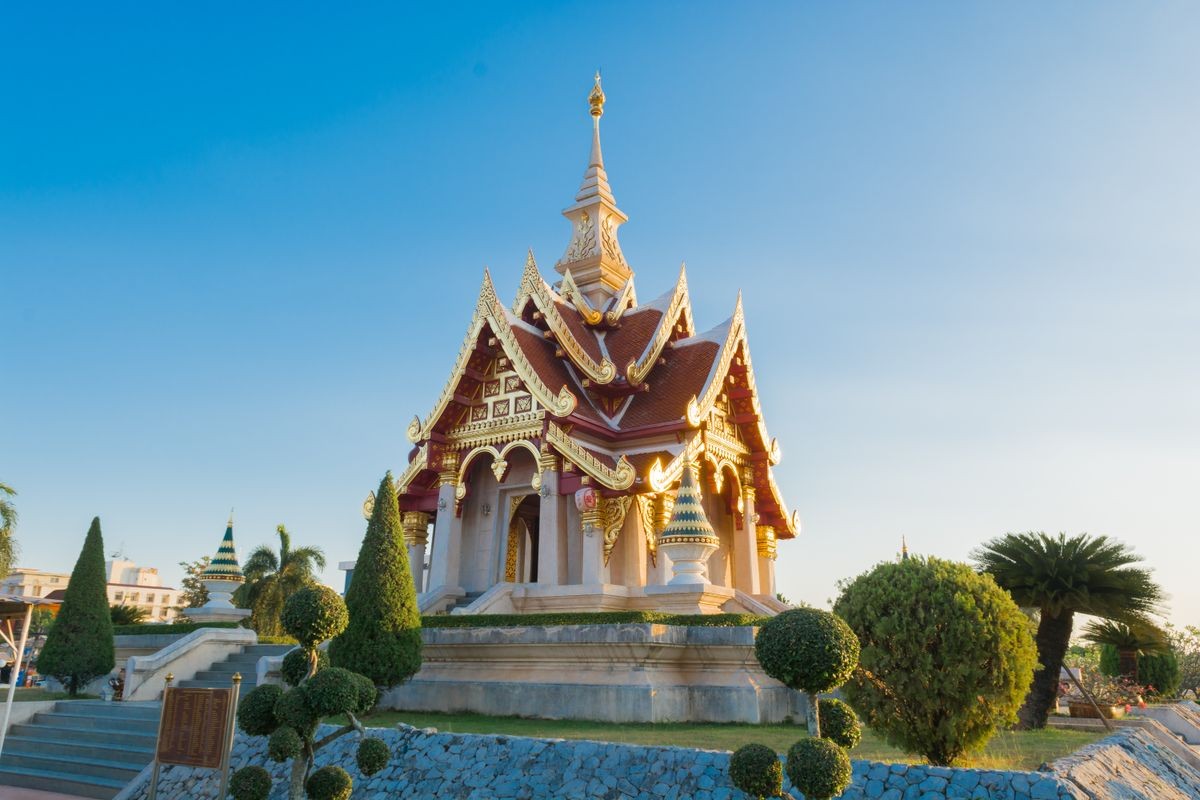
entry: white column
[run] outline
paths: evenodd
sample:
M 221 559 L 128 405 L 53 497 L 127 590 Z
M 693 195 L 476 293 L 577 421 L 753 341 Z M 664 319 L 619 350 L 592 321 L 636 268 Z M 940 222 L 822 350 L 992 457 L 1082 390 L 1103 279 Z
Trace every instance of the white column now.
M 755 504 L 756 494 L 754 487 L 750 485 L 743 485 L 743 502 L 742 525 L 734 530 L 733 562 L 734 566 L 733 587 L 751 595 L 760 594 L 759 558 L 758 551 Z M 747 477 L 752 477 L 753 473 L 747 470 Z
M 461 551 L 462 522 L 455 512 L 455 483 L 443 481 L 439 487 L 438 511 L 436 516 L 434 542 L 430 570 L 428 591 L 444 587 L 452 589 L 458 588 Z
M 581 584 L 587 586 L 604 584 L 607 571 L 603 561 L 604 536 L 602 527 L 601 498 L 594 494 L 590 507 L 579 506 L 582 535 L 582 545 Z
M 410 569 L 414 580 L 415 590 L 419 595 L 425 588 L 423 584 L 424 572 L 423 568 L 428 537 L 427 529 L 429 514 L 425 512 L 404 512 L 402 516 L 402 526 L 406 543 Z
M 562 585 L 565 581 L 565 547 L 564 534 L 565 528 L 564 499 L 558 494 L 559 482 L 559 471 L 551 469 L 541 472 L 541 485 L 539 489 L 538 562 L 538 583 L 549 585 Z

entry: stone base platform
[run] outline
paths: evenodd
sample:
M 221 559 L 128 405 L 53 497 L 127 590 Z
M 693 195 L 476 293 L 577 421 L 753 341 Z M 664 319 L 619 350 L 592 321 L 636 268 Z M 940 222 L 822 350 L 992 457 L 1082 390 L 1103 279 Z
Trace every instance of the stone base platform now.
M 411 681 L 384 694 L 380 706 L 397 710 L 629 722 L 665 722 L 669 721 L 771 723 L 805 719 L 806 699 L 764 674 L 753 655 L 754 627 L 694 627 L 639 624 L 424 629 L 423 667 Z

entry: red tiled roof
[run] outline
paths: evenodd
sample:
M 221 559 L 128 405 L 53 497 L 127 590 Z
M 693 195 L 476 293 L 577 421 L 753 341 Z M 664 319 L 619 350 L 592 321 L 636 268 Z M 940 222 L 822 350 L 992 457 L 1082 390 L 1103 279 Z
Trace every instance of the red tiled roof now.
M 707 381 L 720 348 L 717 343 L 706 340 L 700 340 L 664 351 L 665 363 L 654 368 L 647 379 L 650 390 L 635 396 L 629 408 L 621 419 L 621 429 L 626 430 L 643 426 L 682 420 L 685 415 L 688 401 L 699 394 Z
M 648 344 L 654 336 L 663 317 L 663 312 L 653 307 L 629 312 L 621 317 L 620 326 L 606 334 L 605 343 L 612 361 L 622 375 L 629 362 L 638 359 L 644 352 Z
M 603 354 L 594 330 L 587 326 L 574 306 L 561 301 L 555 300 L 556 308 L 571 334 L 593 361 L 599 362 L 603 359 Z
M 575 413 L 583 417 L 603 424 L 599 415 L 591 406 L 578 383 L 571 375 L 564 360 L 555 356 L 556 345 L 519 324 L 513 324 L 512 330 L 517 343 L 538 376 L 552 393 L 557 394 L 564 385 L 579 398 Z

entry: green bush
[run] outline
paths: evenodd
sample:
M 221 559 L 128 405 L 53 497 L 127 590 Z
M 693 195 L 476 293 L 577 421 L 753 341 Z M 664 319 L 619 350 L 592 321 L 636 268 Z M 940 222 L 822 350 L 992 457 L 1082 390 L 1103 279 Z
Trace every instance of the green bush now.
M 805 738 L 795 743 L 787 753 L 786 770 L 789 781 L 810 800 L 827 800 L 841 794 L 850 784 L 852 773 L 850 760 L 845 750 L 829 740 L 818 738 Z
M 271 780 L 269 773 L 263 768 L 259 766 L 246 766 L 235 771 L 230 777 L 228 789 L 234 800 L 267 800 L 270 792 Z
M 853 632 L 845 622 L 832 614 L 814 608 L 802 608 L 785 611 L 764 623 L 759 629 L 755 643 L 756 658 L 766 673 L 790 688 L 813 694 L 832 690 L 846 681 L 858 663 L 859 643 Z
M 758 626 L 773 618 L 750 614 L 702 614 L 686 615 L 647 611 L 615 611 L 611 612 L 571 612 L 528 614 L 447 615 L 422 616 L 421 625 L 427 628 L 510 627 L 578 625 L 602 625 L 647 623 L 677 626 L 727 627 Z
M 353 713 L 360 715 L 366 714 L 373 710 L 379 698 L 379 691 L 371 679 L 367 676 L 356 673 L 350 673 L 354 678 L 358 696 L 357 703 Z
M 296 730 L 289 726 L 280 726 L 270 736 L 268 742 L 268 756 L 272 761 L 281 762 L 297 757 L 302 752 L 302 741 Z
M 313 772 L 305 784 L 306 796 L 312 800 L 348 800 L 352 790 L 352 781 L 348 773 L 342 768 L 335 766 L 325 766 Z
M 1176 697 L 1183 682 L 1178 658 L 1174 652 L 1169 650 L 1160 654 L 1144 654 L 1138 656 L 1138 683 L 1147 687 L 1147 697 L 1160 698 Z M 1118 664 L 1119 656 L 1116 648 L 1107 644 L 1100 647 L 1100 670 L 1102 674 L 1112 677 L 1120 677 L 1120 672 Z
M 288 652 L 283 658 L 280 670 L 282 679 L 288 686 L 296 686 L 307 677 L 309 666 L 309 657 L 307 652 L 301 648 L 297 648 Z M 317 670 L 319 671 L 329 666 L 329 657 L 326 651 L 318 650 Z
M 279 724 L 294 727 L 303 739 L 310 737 L 315 730 L 319 722 L 319 717 L 311 708 L 305 685 L 289 689 L 282 694 L 275 706 L 275 715 L 278 720 Z
M 186 634 L 204 628 L 234 628 L 239 627 L 237 623 L 231 622 L 222 622 L 200 623 L 189 622 L 164 624 L 154 623 L 130 625 L 113 625 L 114 636 L 173 635 Z
M 883 563 L 846 584 L 833 610 L 849 624 L 861 643 L 861 667 L 842 689 L 848 701 L 870 726 L 896 747 L 925 756 L 934 765 L 948 765 L 965 753 L 983 747 L 999 725 L 1011 724 L 1032 680 L 1036 652 L 1026 617 L 990 576 L 978 574 L 965 564 L 911 557 L 896 563 Z
M 275 711 L 278 702 L 283 693 L 283 689 L 276 685 L 264 684 L 253 689 L 241 700 L 236 716 L 238 727 L 247 734 L 253 736 L 269 735 L 277 729 L 280 723 Z
M 852 708 L 844 702 L 835 698 L 823 698 L 819 700 L 820 731 L 821 737 L 829 740 L 848 750 L 854 748 L 861 742 L 862 734 L 860 722 Z
M 368 737 L 360 740 L 356 754 L 356 762 L 362 774 L 368 777 L 377 773 L 386 766 L 390 757 L 390 752 L 386 743 L 381 739 L 374 737 Z
M 354 713 L 359 704 L 359 680 L 354 672 L 338 667 L 331 667 L 319 672 L 307 681 L 303 686 L 308 708 L 318 717 L 324 717 L 347 713 Z
M 284 606 L 281 619 L 286 632 L 297 640 L 302 648 L 309 650 L 315 649 L 318 644 L 339 634 L 347 626 L 348 616 L 345 601 L 332 589 L 323 585 L 312 585 L 299 590 L 289 597 Z
M 350 613 L 350 621 L 343 632 L 330 644 L 331 663 L 367 675 L 378 687 L 393 687 L 412 677 L 420 669 L 422 643 L 420 633 L 421 619 L 412 575 L 410 570 L 393 480 L 389 471 L 380 483 L 372 515 L 362 542 L 351 583 L 346 592 L 346 603 Z
M 759 744 L 749 744 L 740 748 L 732 754 L 729 767 L 730 779 L 737 788 L 751 797 L 761 799 L 782 796 L 782 781 L 783 769 L 779 757 L 772 748 Z
M 107 595 L 107 581 L 100 521 L 97 516 L 92 522 L 79 557 L 71 574 L 60 609 L 36 664 L 39 673 L 54 676 L 73 698 L 94 679 L 108 674 L 115 666 L 113 629 Z

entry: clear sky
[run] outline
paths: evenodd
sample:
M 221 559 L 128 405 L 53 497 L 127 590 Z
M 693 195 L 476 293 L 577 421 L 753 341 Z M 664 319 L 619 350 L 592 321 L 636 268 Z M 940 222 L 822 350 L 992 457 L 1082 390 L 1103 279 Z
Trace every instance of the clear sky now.
M 107 546 L 178 580 L 177 562 L 215 552 L 231 506 L 242 555 L 285 522 L 299 542 L 324 547 L 337 586 L 336 562 L 355 557 L 364 527 L 359 504 L 385 471 L 407 463 L 406 423 L 431 407 L 460 344 L 486 264 L 506 300 L 516 291 L 527 247 L 549 276 L 569 237 L 560 210 L 573 200 L 591 141 L 585 100 L 597 65 L 605 75 L 604 155 L 614 193 L 630 219 L 621 236 L 643 300 L 667 290 L 684 260 L 701 329 L 727 318 L 740 287 L 767 425 L 784 447 L 776 479 L 805 524 L 802 539 L 781 545 L 778 585 L 786 595 L 824 606 L 836 582 L 896 553 L 903 534 L 914 551 L 959 559 L 989 536 L 1030 529 L 1111 534 L 1138 548 L 1167 589 L 1176 621 L 1200 623 L 1197 522 L 1200 480 L 1200 5 L 1180 3 L 578 3 L 339 8 L 302 4 L 35 4 L 3 11 L 0 36 L 0 480 L 17 488 L 23 565 L 69 571 L 93 514 L 101 517 Z

